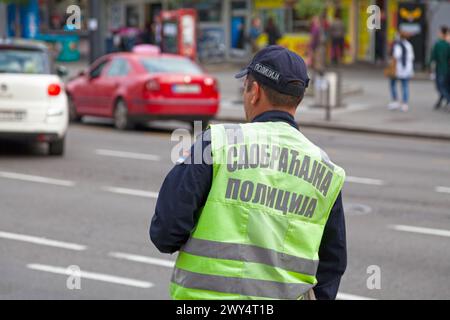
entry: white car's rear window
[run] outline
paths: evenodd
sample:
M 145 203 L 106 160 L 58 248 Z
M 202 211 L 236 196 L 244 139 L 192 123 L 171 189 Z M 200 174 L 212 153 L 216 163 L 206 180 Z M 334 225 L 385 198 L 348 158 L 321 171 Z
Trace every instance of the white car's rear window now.
M 47 53 L 37 50 L 4 49 L 0 49 L 0 73 L 14 73 L 37 74 L 48 74 L 50 70 L 49 65 Z

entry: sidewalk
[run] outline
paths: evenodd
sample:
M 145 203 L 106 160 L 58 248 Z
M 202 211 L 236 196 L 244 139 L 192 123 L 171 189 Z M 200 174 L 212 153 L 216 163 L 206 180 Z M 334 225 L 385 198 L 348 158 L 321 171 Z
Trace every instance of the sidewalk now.
M 386 107 L 390 99 L 389 87 L 388 82 L 382 75 L 382 71 L 371 68 L 347 68 L 342 71 L 344 88 L 358 88 L 362 89 L 349 94 L 344 94 L 343 101 L 346 106 L 332 110 L 332 121 L 325 121 L 325 109 L 313 107 L 313 97 L 309 96 L 305 97 L 297 112 L 296 119 L 302 127 L 312 127 L 350 131 L 425 138 L 450 140 L 450 112 L 442 110 L 434 111 L 433 107 L 437 99 L 434 83 L 421 75 L 410 83 L 410 111 L 406 113 L 398 111 L 389 111 Z M 218 117 L 218 121 L 244 121 L 244 113 L 242 103 L 239 102 L 239 82 L 231 77 L 237 70 L 225 72 L 213 73 L 219 80 L 222 90 L 222 107 Z
M 343 86 L 343 102 L 345 106 L 332 111 L 332 121 L 325 121 L 325 110 L 313 106 L 314 102 L 311 94 L 307 95 L 297 111 L 296 119 L 301 126 L 369 133 L 425 138 L 450 140 L 450 112 L 442 110 L 434 111 L 433 107 L 437 99 L 437 95 L 433 81 L 427 80 L 426 75 L 420 74 L 410 83 L 410 111 L 407 113 L 388 111 L 386 107 L 390 99 L 388 80 L 383 77 L 382 70 L 371 66 L 349 66 L 342 69 Z M 243 67 L 238 64 L 227 63 L 229 64 L 214 64 L 204 66 L 205 70 L 218 79 L 222 99 L 221 108 L 217 120 L 221 122 L 245 122 L 245 115 L 243 109 L 240 88 L 243 84 L 243 80 L 238 80 L 233 77 Z M 71 77 L 75 76 L 83 69 L 87 67 L 87 62 L 80 61 L 73 63 L 60 63 L 68 68 Z

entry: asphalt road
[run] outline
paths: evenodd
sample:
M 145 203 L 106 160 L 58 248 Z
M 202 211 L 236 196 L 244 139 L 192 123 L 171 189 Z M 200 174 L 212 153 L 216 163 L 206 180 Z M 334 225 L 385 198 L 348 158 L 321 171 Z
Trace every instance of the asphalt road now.
M 0 140 L 0 299 L 168 299 L 168 285 L 175 256 L 160 255 L 149 240 L 148 231 L 149 223 L 154 211 L 157 193 L 165 175 L 172 168 L 171 153 L 176 143 L 171 141 L 171 128 L 130 132 L 119 132 L 104 124 L 85 124 L 72 126 L 69 132 L 66 157 L 62 158 L 46 157 L 43 147 L 29 147 Z M 450 299 L 450 143 L 306 129 L 302 130 L 311 140 L 323 147 L 334 161 L 345 168 L 349 177 L 344 189 L 347 225 L 349 257 L 348 269 L 342 281 L 339 298 L 410 299 Z M 82 272 L 81 289 L 68 290 L 67 284 L 77 286 L 78 282 L 66 275 L 68 266 L 78 266 Z M 373 271 L 380 271 L 381 281 L 368 281 L 381 289 L 367 287 L 367 282 Z

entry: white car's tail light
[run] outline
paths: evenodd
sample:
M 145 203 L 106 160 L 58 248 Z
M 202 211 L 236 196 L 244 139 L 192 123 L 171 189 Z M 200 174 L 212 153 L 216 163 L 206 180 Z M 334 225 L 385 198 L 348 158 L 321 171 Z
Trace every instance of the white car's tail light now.
M 60 85 L 58 84 L 50 84 L 48 87 L 47 91 L 49 96 L 57 96 L 61 93 L 62 89 Z

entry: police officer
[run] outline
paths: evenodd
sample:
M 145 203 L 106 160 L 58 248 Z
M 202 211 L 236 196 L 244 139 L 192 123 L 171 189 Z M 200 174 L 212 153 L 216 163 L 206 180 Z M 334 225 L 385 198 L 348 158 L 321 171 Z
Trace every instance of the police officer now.
M 252 62 L 235 77 L 245 79 L 243 96 L 246 118 L 251 123 L 236 125 L 212 125 L 191 148 L 191 152 L 179 161 L 166 178 L 161 189 L 150 228 L 150 237 L 155 246 L 163 253 L 179 252 L 170 285 L 170 293 L 173 299 L 308 299 L 314 296 L 318 299 L 335 299 L 347 263 L 345 226 L 341 192 L 345 177 L 344 170 L 332 163 L 326 154 L 301 134 L 294 119 L 296 109 L 302 100 L 309 81 L 306 66 L 302 58 L 290 51 L 278 46 L 269 46 L 256 54 Z

